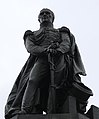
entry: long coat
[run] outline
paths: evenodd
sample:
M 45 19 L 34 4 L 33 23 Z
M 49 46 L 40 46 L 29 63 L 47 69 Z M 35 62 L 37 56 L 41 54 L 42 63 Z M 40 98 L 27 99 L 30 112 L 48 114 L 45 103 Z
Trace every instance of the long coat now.
M 34 63 L 36 56 L 34 56 L 30 54 L 30 55 L 22 69 L 19 74 L 14 84 L 10 94 L 9 95 L 6 106 L 5 107 L 5 117 L 8 118 L 14 115 L 15 114 L 20 110 L 23 96 L 24 92 L 26 88 L 27 83 L 29 78 L 29 74 L 34 64 Z M 75 39 L 73 35 L 69 30 L 67 27 L 63 27 L 59 29 L 60 35 L 61 33 L 62 39 L 66 36 L 63 34 L 68 33 L 70 38 L 71 43 L 71 47 L 70 51 L 68 55 L 66 55 L 66 62 L 68 62 L 69 72 L 70 72 L 69 75 L 73 74 L 72 75 L 72 79 L 68 79 L 73 81 L 76 76 L 80 74 L 80 75 L 84 75 L 84 76 L 86 75 L 85 71 L 81 58 L 77 45 L 75 42 Z M 24 40 L 26 36 L 31 34 L 31 31 L 27 31 L 24 36 Z M 38 102 L 37 103 L 39 102 L 39 97 L 40 99 L 39 95 L 40 97 L 39 92 L 36 97 L 37 97 Z M 46 91 L 45 94 L 48 94 L 48 91 Z M 45 102 L 47 102 L 47 99 L 48 98 L 43 99 L 46 100 Z M 45 106 L 47 105 L 43 103 L 43 106 Z

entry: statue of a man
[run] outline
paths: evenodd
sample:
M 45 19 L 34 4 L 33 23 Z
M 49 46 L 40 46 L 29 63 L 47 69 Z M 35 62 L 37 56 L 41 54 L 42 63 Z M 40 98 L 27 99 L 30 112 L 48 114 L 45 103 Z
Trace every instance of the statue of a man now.
M 22 69 L 18 77 L 8 98 L 7 104 L 6 104 L 5 108 L 6 118 L 10 117 L 18 113 L 41 113 L 44 111 L 47 113 L 53 113 L 53 110 L 57 109 L 58 111 L 58 107 L 64 103 L 66 92 L 72 86 L 72 82 L 74 82 L 81 83 L 79 74 L 82 75 L 86 75 L 84 67 L 80 56 L 79 51 L 75 42 L 75 39 L 73 35 L 67 27 L 62 27 L 56 30 L 53 26 L 54 18 L 55 18 L 54 14 L 51 10 L 47 9 L 42 9 L 38 17 L 38 21 L 40 22 L 40 29 L 36 31 L 31 31 L 29 30 L 25 32 L 24 37 L 24 43 L 27 50 L 30 54 L 30 55 L 26 63 Z

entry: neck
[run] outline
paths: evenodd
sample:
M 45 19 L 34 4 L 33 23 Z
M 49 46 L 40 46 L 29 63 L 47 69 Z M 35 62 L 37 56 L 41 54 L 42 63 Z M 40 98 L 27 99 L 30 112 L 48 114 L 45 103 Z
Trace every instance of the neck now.
M 49 28 L 53 28 L 53 24 L 49 22 L 44 22 L 40 24 L 40 28 L 48 27 Z

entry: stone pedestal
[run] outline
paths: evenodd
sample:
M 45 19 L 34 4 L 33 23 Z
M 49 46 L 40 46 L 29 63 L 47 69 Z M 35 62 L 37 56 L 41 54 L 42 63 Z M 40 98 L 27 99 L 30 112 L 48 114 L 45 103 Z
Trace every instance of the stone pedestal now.
M 84 107 L 84 103 L 83 105 L 80 101 L 78 101 L 76 97 L 69 95 L 66 100 L 62 107 L 60 107 L 59 112 L 56 113 L 58 114 L 45 114 L 47 115 L 41 114 L 18 114 L 14 116 L 11 118 L 9 119 L 99 119 L 99 108 L 95 106 L 92 105 L 88 112 L 85 114 L 85 112 L 86 104 Z M 83 107 L 85 108 L 82 108 Z
M 76 98 L 72 96 L 68 96 L 64 104 L 61 109 L 61 112 L 64 113 L 77 113 L 76 100 Z
M 90 109 L 88 111 L 86 115 L 91 119 L 99 119 L 99 108 L 93 105 L 92 105 Z
M 38 114 L 33 114 L 35 115 L 31 114 L 30 115 L 28 114 L 23 115 L 21 114 L 22 115 L 17 115 L 11 118 L 12 119 L 91 119 L 86 116 L 78 113 L 70 114 L 66 113 L 68 114 L 50 114 L 46 115 Z

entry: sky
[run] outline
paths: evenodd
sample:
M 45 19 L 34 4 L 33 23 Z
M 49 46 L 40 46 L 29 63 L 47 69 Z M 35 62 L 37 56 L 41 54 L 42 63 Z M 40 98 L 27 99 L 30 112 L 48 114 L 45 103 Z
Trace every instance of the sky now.
M 92 89 L 94 96 L 91 97 L 88 104 L 87 109 L 89 109 L 91 105 L 95 105 L 95 106 L 99 107 L 99 92 L 98 94 L 99 86 L 99 78 L 98 80 L 99 74 L 99 22 L 99 0 L 4 0 L 0 0 L 0 56 L 1 54 L 0 63 L 0 79 L 1 77 L 0 84 L 0 119 L 4 119 L 4 107 L 6 103 L 8 96 L 17 77 L 21 69 L 29 56 L 24 46 L 23 37 L 24 33 L 26 30 L 30 30 L 34 31 L 39 29 L 38 15 L 41 9 L 44 8 L 48 8 L 52 10 L 54 12 L 55 16 L 54 27 L 57 28 L 64 26 L 68 27 L 75 37 L 77 45 L 78 45 L 83 62 L 86 70 L 87 76 L 85 77 L 80 77 L 82 78 L 82 82 L 87 86 Z

